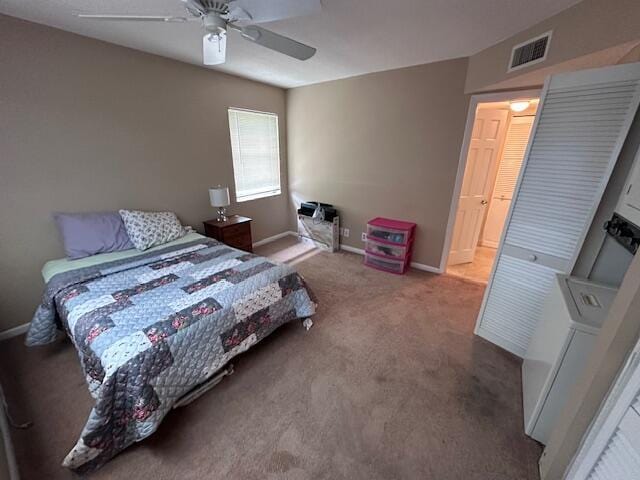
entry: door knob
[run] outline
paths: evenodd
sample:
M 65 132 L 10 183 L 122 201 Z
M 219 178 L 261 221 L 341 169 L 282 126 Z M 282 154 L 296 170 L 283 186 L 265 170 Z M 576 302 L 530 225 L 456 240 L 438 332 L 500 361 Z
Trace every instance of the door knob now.
M 481 205 L 487 205 L 488 202 L 486 202 L 488 201 L 483 199 L 481 202 Z

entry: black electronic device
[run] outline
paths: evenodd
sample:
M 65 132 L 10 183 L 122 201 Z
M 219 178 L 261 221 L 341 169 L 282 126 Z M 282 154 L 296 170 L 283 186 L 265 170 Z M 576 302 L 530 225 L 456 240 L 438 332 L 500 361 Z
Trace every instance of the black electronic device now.
M 612 237 L 625 248 L 633 254 L 636 253 L 640 244 L 640 228 L 627 220 L 623 217 L 616 213 L 614 213 L 612 219 L 605 223 L 604 227 L 608 234 Z
M 312 217 L 319 205 L 324 211 L 324 221 L 332 222 L 335 217 L 339 215 L 336 209 L 332 204 L 321 203 L 314 201 L 309 202 L 302 202 L 301 206 L 298 210 L 298 214 L 310 217 Z

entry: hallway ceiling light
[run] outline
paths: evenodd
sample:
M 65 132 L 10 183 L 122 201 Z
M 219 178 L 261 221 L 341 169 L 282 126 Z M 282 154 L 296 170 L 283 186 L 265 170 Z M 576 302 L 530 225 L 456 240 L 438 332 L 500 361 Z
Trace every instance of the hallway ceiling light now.
M 527 100 L 520 100 L 518 101 L 514 101 L 510 102 L 510 109 L 514 112 L 521 112 L 525 110 L 529 107 L 531 101 Z

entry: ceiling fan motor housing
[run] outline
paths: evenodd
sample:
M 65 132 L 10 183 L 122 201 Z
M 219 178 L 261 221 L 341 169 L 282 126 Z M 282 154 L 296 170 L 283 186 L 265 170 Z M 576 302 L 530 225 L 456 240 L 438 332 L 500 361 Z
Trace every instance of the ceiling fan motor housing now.
M 209 13 L 203 17 L 203 23 L 205 28 L 209 33 L 216 34 L 225 34 L 227 26 L 227 22 L 223 19 L 216 13 Z

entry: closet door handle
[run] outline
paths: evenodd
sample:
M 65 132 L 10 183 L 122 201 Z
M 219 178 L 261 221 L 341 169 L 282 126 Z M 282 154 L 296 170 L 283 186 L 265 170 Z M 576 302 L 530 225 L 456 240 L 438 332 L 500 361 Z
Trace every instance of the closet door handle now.
M 483 199 L 481 202 L 481 205 L 487 205 L 488 202 L 486 202 L 488 201 Z
M 533 254 L 529 255 L 528 259 L 533 262 L 537 261 L 538 257 L 536 256 L 538 255 Z

